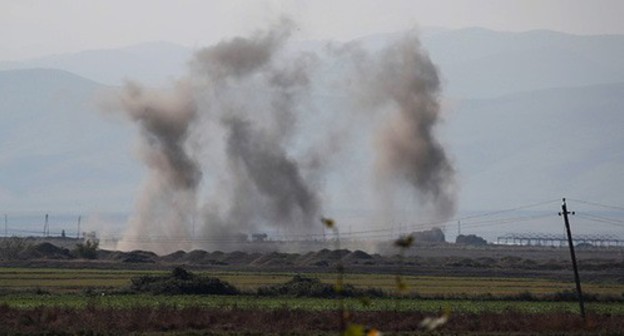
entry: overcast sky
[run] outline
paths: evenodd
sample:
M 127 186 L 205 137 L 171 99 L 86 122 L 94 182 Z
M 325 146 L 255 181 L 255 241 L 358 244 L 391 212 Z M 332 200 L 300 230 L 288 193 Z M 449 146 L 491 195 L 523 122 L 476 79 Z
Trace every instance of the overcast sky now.
M 577 34 L 624 34 L 624 1 L 620 0 L 362 0 L 333 0 L 289 1 L 267 0 L 261 1 L 239 0 L 22 0 L 0 0 L 0 60 L 10 60 L 91 49 L 118 47 L 148 41 L 169 41 L 192 47 L 202 47 L 226 37 L 250 33 L 285 13 L 299 24 L 299 39 L 322 39 L 347 40 L 372 33 L 396 31 L 421 26 L 459 28 L 476 26 L 505 31 L 523 31 L 537 29 L 548 29 Z

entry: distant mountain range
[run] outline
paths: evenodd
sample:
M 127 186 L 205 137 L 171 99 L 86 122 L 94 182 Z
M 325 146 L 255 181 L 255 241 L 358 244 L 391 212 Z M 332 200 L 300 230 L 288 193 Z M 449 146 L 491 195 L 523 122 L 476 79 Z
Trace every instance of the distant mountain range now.
M 128 203 L 140 178 L 138 165 L 132 153 L 134 135 L 129 127 L 98 112 L 97 103 L 98 94 L 103 93 L 106 87 L 93 81 L 62 70 L 50 69 L 27 69 L 0 72 L 0 163 L 0 201 L 5 211 L 37 210 L 66 211 L 77 211 L 86 207 L 96 210 L 108 211 L 118 209 L 128 209 Z
M 547 31 L 520 33 L 506 33 L 474 28 L 461 30 L 439 30 L 423 34 L 423 44 L 441 71 L 445 85 L 444 102 L 448 109 L 446 124 L 440 128 L 440 133 L 456 162 L 461 186 L 460 206 L 463 211 L 503 207 L 508 205 L 567 196 L 624 205 L 624 52 L 624 36 L 576 36 Z M 104 210 L 129 210 L 142 176 L 142 169 L 133 156 L 135 136 L 132 128 L 98 112 L 95 103 L 99 94 L 111 86 L 118 86 L 126 79 L 133 79 L 158 87 L 184 74 L 192 49 L 165 42 L 157 42 L 111 50 L 97 50 L 16 62 L 0 62 L 0 85 L 0 204 L 7 209 L 78 209 L 100 207 Z M 396 37 L 396 33 L 361 38 L 360 42 L 372 49 Z M 322 42 L 299 42 L 298 48 L 321 48 Z
M 97 50 L 90 50 L 77 53 L 56 55 L 16 62 L 0 62 L 0 70 L 43 68 L 64 70 L 106 85 L 120 85 L 126 80 L 136 80 L 156 86 L 162 86 L 184 74 L 186 70 L 186 63 L 190 58 L 192 53 L 191 49 L 171 43 L 163 42 L 150 42 L 117 49 Z
M 449 115 L 444 135 L 456 157 L 462 187 L 462 201 L 470 203 L 477 199 L 484 204 L 509 203 L 515 200 L 521 204 L 530 203 L 538 194 L 540 199 L 554 199 L 565 196 L 611 203 L 624 204 L 624 148 L 624 83 L 617 83 L 578 87 L 547 89 L 515 94 L 492 99 L 458 100 Z
M 456 30 L 433 29 L 422 32 L 422 42 L 434 62 L 439 66 L 444 79 L 446 96 L 458 98 L 491 98 L 511 93 L 561 87 L 583 86 L 608 83 L 624 82 L 624 35 L 580 36 L 548 31 L 533 31 L 522 33 L 500 32 L 479 28 Z M 156 86 L 165 85 L 185 74 L 193 49 L 166 42 L 150 42 L 118 49 L 85 51 L 77 53 L 58 55 L 16 62 L 0 62 L 0 70 L 36 68 L 52 68 L 68 71 L 106 85 L 119 85 L 129 79 Z M 402 35 L 402 33 L 365 36 L 356 41 L 371 49 L 377 48 Z M 296 50 L 322 51 L 325 41 L 300 41 L 292 43 L 289 47 Z
M 559 87 L 583 86 L 624 81 L 624 35 L 579 36 L 547 31 L 533 31 L 522 33 L 511 33 L 499 32 L 478 28 L 467 29 L 442 32 L 426 35 L 423 42 L 435 63 L 438 64 L 446 80 L 446 94 L 454 97 L 471 98 L 489 98 L 517 92 Z

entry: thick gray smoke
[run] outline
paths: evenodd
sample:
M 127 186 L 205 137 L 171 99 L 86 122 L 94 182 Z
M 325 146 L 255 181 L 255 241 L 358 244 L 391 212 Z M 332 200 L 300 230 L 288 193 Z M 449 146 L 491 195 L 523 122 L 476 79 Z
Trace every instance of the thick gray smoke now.
M 224 41 L 219 43 L 214 46 L 203 49 L 196 54 L 194 62 L 198 70 L 202 71 L 204 75 L 217 82 L 230 78 L 239 79 L 250 75 L 270 63 L 276 51 L 283 46 L 283 45 L 290 36 L 294 26 L 293 22 L 287 19 L 282 19 L 279 23 L 266 32 L 256 32 L 253 37 L 248 38 L 238 37 L 228 41 Z
M 368 96 L 375 104 L 390 109 L 388 120 L 378 135 L 378 172 L 384 183 L 392 180 L 407 181 L 419 194 L 424 202 L 434 207 L 439 217 L 448 218 L 454 214 L 456 206 L 455 191 L 455 171 L 444 149 L 435 136 L 435 127 L 440 123 L 441 113 L 439 98 L 441 87 L 437 69 L 423 50 L 417 38 L 409 35 L 383 51 L 378 60 L 371 66 L 367 68 L 372 76 L 369 81 Z
M 188 226 L 195 212 L 197 188 L 201 178 L 201 171 L 196 161 L 190 157 L 185 148 L 189 127 L 196 116 L 196 107 L 190 86 L 186 83 L 179 83 L 173 91 L 165 91 L 147 90 L 134 83 L 128 83 L 119 97 L 120 108 L 139 126 L 142 140 L 140 151 L 141 157 L 150 170 L 149 175 L 137 200 L 136 211 L 131 220 L 130 227 L 119 246 L 122 249 L 151 241 L 155 232 L 158 236 L 175 237 L 178 242 L 188 238 Z M 160 252 L 169 249 L 156 246 L 150 247 Z
M 255 190 L 267 200 L 268 219 L 277 224 L 291 226 L 299 231 L 303 231 L 315 221 L 318 209 L 318 201 L 316 195 L 303 179 L 297 162 L 289 158 L 282 148 L 277 144 L 272 142 L 268 136 L 252 128 L 250 123 L 234 117 L 224 122 L 229 131 L 227 143 L 227 153 L 231 163 L 238 176 L 245 178 L 237 183 L 241 188 L 245 185 L 246 177 L 252 182 Z M 238 194 L 235 204 L 244 204 L 243 198 L 248 197 L 250 193 Z
M 219 226 L 207 225 L 207 234 L 214 235 L 217 227 L 219 236 L 235 234 L 237 230 L 243 232 L 259 230 L 261 226 L 296 230 L 303 233 L 318 217 L 319 203 L 317 193 L 303 177 L 298 159 L 289 156 L 286 147 L 296 127 L 299 97 L 309 84 L 307 72 L 313 63 L 313 57 L 304 55 L 292 61 L 285 60 L 278 66 L 275 61 L 276 54 L 286 41 L 293 27 L 291 22 L 284 20 L 270 31 L 255 34 L 252 38 L 237 38 L 200 51 L 193 62 L 194 66 L 213 90 L 209 95 L 208 112 L 225 131 L 225 152 L 228 168 L 229 192 L 219 193 L 230 197 L 229 207 L 225 215 L 212 213 L 208 210 L 207 218 L 214 221 L 218 217 Z M 250 81 L 254 89 L 262 93 L 263 98 L 253 100 L 253 94 L 242 95 Z M 249 104 L 246 99 L 255 103 Z
M 336 52 L 302 52 L 285 48 L 295 26 L 290 20 L 283 20 L 266 31 L 259 31 L 246 38 L 237 37 L 198 51 L 190 63 L 191 72 L 186 82 L 170 92 L 152 92 L 132 83 L 126 87 L 120 99 L 123 110 L 140 126 L 143 142 L 142 158 L 150 170 L 150 176 L 138 200 L 136 212 L 120 248 L 145 248 L 160 252 L 194 248 L 212 248 L 233 249 L 249 234 L 259 232 L 275 232 L 295 237 L 320 231 L 318 220 L 324 209 L 338 206 L 371 207 L 365 200 L 380 191 L 391 198 L 406 190 L 419 195 L 420 205 L 433 208 L 439 217 L 451 217 L 455 209 L 454 170 L 443 147 L 436 138 L 435 129 L 440 121 L 440 84 L 438 72 L 414 36 L 407 36 L 380 52 L 370 53 L 351 44 Z M 336 199 L 327 196 L 326 189 L 337 191 L 349 188 L 353 199 L 342 199 L 340 205 L 330 203 Z M 159 245 L 158 249 L 148 237 L 171 237 L 176 246 Z M 344 177 L 353 181 L 347 187 L 342 185 Z M 375 171 L 374 178 L 366 174 Z

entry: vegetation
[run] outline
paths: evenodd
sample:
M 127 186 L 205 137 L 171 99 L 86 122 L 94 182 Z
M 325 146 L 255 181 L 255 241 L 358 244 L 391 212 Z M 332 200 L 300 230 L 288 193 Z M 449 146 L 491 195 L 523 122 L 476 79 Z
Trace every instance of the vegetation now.
M 574 291 L 574 283 L 546 279 L 494 278 L 447 276 L 415 276 L 403 275 L 402 279 L 410 290 L 405 294 L 425 298 L 451 299 L 456 298 L 470 299 L 524 297 L 530 296 L 539 301 L 559 293 Z M 103 289 L 109 291 L 122 290 L 131 283 L 131 279 L 143 276 L 168 276 L 170 272 L 153 270 L 109 270 L 87 269 L 14 268 L 4 267 L 0 269 L 0 282 L 4 291 L 29 291 L 36 288 L 44 289 L 52 293 L 79 293 L 89 288 Z M 245 272 L 219 271 L 215 272 L 199 271 L 194 273 L 199 276 L 215 277 L 227 282 L 245 292 L 255 292 L 258 288 L 284 284 L 296 277 L 297 273 Z M 392 293 L 396 287 L 396 279 L 394 274 L 362 274 L 346 273 L 343 280 L 357 289 L 378 289 L 387 294 Z M 583 284 L 584 291 L 589 298 L 593 295 L 604 298 L 621 298 L 624 293 L 624 283 L 588 283 Z M 318 279 L 321 283 L 331 285 L 335 283 L 336 273 L 306 273 L 299 276 Z
M 134 292 L 143 293 L 177 295 L 199 294 L 218 295 L 232 295 L 239 294 L 239 290 L 228 283 L 217 278 L 212 277 L 198 276 L 180 267 L 176 267 L 170 275 L 162 276 L 153 276 L 149 275 L 132 278 L 131 283 L 130 290 Z
M 552 280 L 467 278 L 457 277 L 405 277 L 401 280 L 410 284 L 408 292 L 397 297 L 392 290 L 370 291 L 375 283 L 387 289 L 396 288 L 396 275 L 344 274 L 343 295 L 339 300 L 332 289 L 336 274 L 296 275 L 285 273 L 204 272 L 192 273 L 178 267 L 172 271 L 28 269 L 2 268 L 0 272 L 0 282 L 12 285 L 31 280 L 30 287 L 10 287 L 0 292 L 0 324 L 15 332 L 114 333 L 180 331 L 207 329 L 218 332 L 316 333 L 327 333 L 338 328 L 341 323 L 336 310 L 340 299 L 349 318 L 349 326 L 365 327 L 373 326 L 387 334 L 392 331 L 415 331 L 422 327 L 419 323 L 428 319 L 427 315 L 439 316 L 442 311 L 452 311 L 447 323 L 441 327 L 441 332 L 457 333 L 484 331 L 500 333 L 526 331 L 544 331 L 564 333 L 581 330 L 598 334 L 621 331 L 624 314 L 623 285 L 588 284 L 587 288 L 608 288 L 611 301 L 607 295 L 588 296 L 587 310 L 592 324 L 588 327 L 579 326 L 578 307 L 570 286 Z M 75 282 L 72 291 L 63 293 L 54 289 L 57 282 L 68 284 Z M 234 284 L 246 284 L 245 291 L 235 289 Z M 472 294 L 473 288 L 481 288 L 482 294 Z M 91 286 L 114 282 L 115 286 Z M 246 286 L 254 281 L 265 286 Z M 493 295 L 497 286 L 507 286 Z M 220 284 L 220 289 L 215 291 L 211 284 Z M 362 300 L 360 293 L 373 299 Z M 446 292 L 452 287 L 457 294 Z M 234 294 L 238 295 L 217 295 L 213 293 Z
M 487 241 L 483 238 L 473 234 L 469 234 L 471 235 L 461 235 L 457 236 L 456 240 L 456 244 L 461 244 L 478 246 L 482 246 L 487 245 Z
M 295 310 L 314 311 L 336 311 L 337 299 L 331 298 L 296 297 L 241 295 L 154 295 L 147 293 L 136 294 L 125 292 L 114 293 L 94 290 L 68 294 L 51 294 L 44 291 L 34 291 L 5 294 L 0 296 L 0 305 L 5 305 L 12 308 L 29 310 L 44 307 L 61 307 L 69 309 L 85 309 L 91 306 L 116 309 L 128 309 L 140 307 L 153 308 L 168 306 L 180 309 L 193 307 L 204 309 L 239 309 L 269 311 L 287 308 Z M 539 301 L 505 300 L 501 298 L 492 300 L 454 299 L 416 299 L 405 297 L 398 299 L 401 305 L 396 306 L 396 297 L 377 298 L 367 301 L 356 298 L 344 298 L 345 306 L 354 313 L 361 312 L 399 311 L 406 312 L 437 313 L 449 307 L 454 313 L 490 313 L 509 311 L 526 314 L 531 313 L 567 313 L 574 314 L 578 312 L 578 303 L 571 301 Z M 587 310 L 594 314 L 610 314 L 624 317 L 624 302 L 587 302 Z
M 555 280 L 531 279 L 461 277 L 420 277 L 404 274 L 407 250 L 414 244 L 440 238 L 436 229 L 418 238 L 414 233 L 400 238 L 393 244 L 398 251 L 390 274 L 350 274 L 345 266 L 346 256 L 362 259 L 371 255 L 358 256 L 340 248 L 340 235 L 333 219 L 322 218 L 323 225 L 335 232 L 337 249 L 318 252 L 332 257 L 335 273 L 305 274 L 242 272 L 191 272 L 181 267 L 174 268 L 171 272 L 122 270 L 0 269 L 0 324 L 12 333 L 80 334 L 91 333 L 141 333 L 184 332 L 200 330 L 218 334 L 234 333 L 324 334 L 338 330 L 346 336 L 376 335 L 378 329 L 387 334 L 425 330 L 451 334 L 480 332 L 495 333 L 567 333 L 571 331 L 600 334 L 622 332 L 624 324 L 624 284 L 595 283 L 585 285 L 588 316 L 586 321 L 579 319 L 575 294 L 570 283 L 561 283 Z M 90 259 L 98 257 L 97 244 L 88 241 L 77 246 L 73 253 L 46 243 L 27 248 L 30 254 L 52 255 L 56 259 L 75 257 Z M 140 252 L 108 257 L 127 259 L 142 256 Z M 449 260 L 448 263 L 471 264 L 473 259 Z
M 87 240 L 83 243 L 77 244 L 75 249 L 73 251 L 75 255 L 79 258 L 90 259 L 97 259 L 97 250 L 99 245 L 98 241 L 91 240 Z
M 81 309 L 61 307 L 41 307 L 30 309 L 18 309 L 0 304 L 0 325 L 17 334 L 33 333 L 42 334 L 117 334 L 144 333 L 199 332 L 214 335 L 247 334 L 291 334 L 323 335 L 334 334 L 339 323 L 338 317 L 333 310 L 309 311 L 283 307 L 270 310 L 247 309 L 236 307 L 219 307 L 215 308 L 193 307 L 177 307 L 170 305 L 161 305 L 153 307 L 112 308 L 94 304 Z M 602 335 L 607 334 L 619 334 L 624 328 L 624 320 L 619 316 L 589 314 L 587 324 L 579 319 L 577 315 L 563 312 L 547 312 L 525 313 L 504 310 L 498 312 L 476 313 L 461 313 L 455 312 L 448 323 L 441 327 L 437 334 L 460 334 L 473 333 L 504 334 L 560 334 L 577 333 Z M 373 325 L 383 330 L 390 330 L 386 334 L 392 334 L 391 330 L 398 330 L 403 334 L 407 333 L 412 334 L 422 328 L 420 322 L 426 318 L 425 313 L 388 311 L 378 311 L 356 312 L 352 318 L 363 325 Z
M 414 232 L 410 235 L 412 242 L 427 243 L 441 243 L 445 242 L 445 236 L 443 232 L 440 228 L 434 228 L 432 229 L 418 232 Z
M 344 297 L 359 297 L 363 296 L 370 297 L 381 297 L 386 294 L 378 289 L 360 289 L 348 284 L 343 286 L 340 293 L 337 292 L 335 286 L 322 282 L 317 278 L 312 278 L 299 275 L 295 275 L 291 280 L 283 284 L 279 284 L 261 287 L 257 289 L 257 294 L 261 296 L 278 296 L 301 297 L 336 298 L 340 295 Z

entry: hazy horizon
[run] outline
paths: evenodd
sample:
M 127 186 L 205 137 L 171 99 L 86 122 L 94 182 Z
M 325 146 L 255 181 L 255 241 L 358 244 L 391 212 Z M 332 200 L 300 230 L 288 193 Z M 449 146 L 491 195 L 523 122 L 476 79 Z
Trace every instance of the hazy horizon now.
M 236 1 L 226 0 L 201 1 L 189 0 L 172 2 L 168 1 L 98 1 L 80 2 L 64 0 L 31 2 L 8 0 L 1 0 L 0 5 L 0 61 L 14 61 L 52 55 L 78 52 L 86 50 L 118 48 L 150 41 L 166 41 L 194 48 L 200 48 L 234 36 L 249 34 L 284 15 L 298 22 L 294 38 L 302 40 L 332 40 L 344 42 L 372 34 L 393 32 L 422 27 L 438 27 L 449 29 L 480 27 L 498 31 L 517 32 L 536 30 L 548 30 L 580 35 L 624 34 L 624 23 L 619 15 L 624 11 L 624 3 L 616 0 L 583 1 L 579 0 L 516 0 L 503 2 L 484 0 L 428 0 L 412 1 L 404 0 L 382 1 L 377 0 L 332 2 L 328 1 Z

